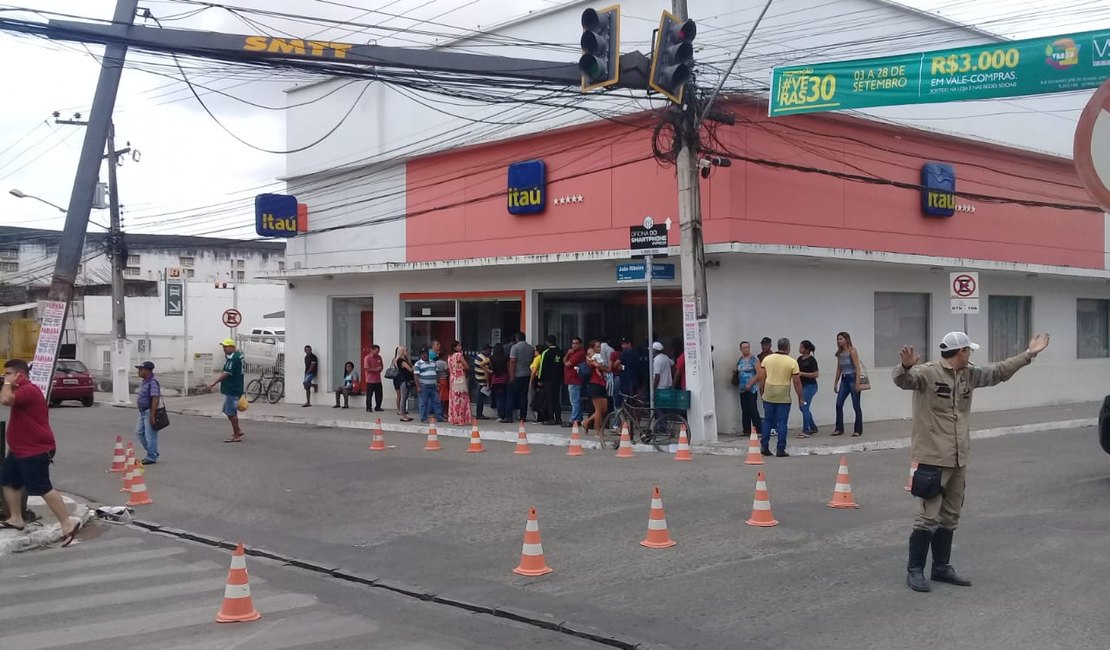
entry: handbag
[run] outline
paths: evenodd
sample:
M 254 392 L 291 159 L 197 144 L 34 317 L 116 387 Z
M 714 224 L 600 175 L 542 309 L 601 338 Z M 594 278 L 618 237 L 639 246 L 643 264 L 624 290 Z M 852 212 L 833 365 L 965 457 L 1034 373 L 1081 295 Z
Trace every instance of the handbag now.
M 856 387 L 859 392 L 870 390 L 872 386 L 865 366 L 863 364 L 860 360 L 860 369 L 861 373 L 859 377 L 857 378 Z
M 452 378 L 450 387 L 452 392 L 459 393 L 463 393 L 468 391 L 468 384 L 466 376 L 463 375 Z
M 152 428 L 156 431 L 160 431 L 171 425 L 166 406 L 161 402 L 155 414 L 155 419 Z
M 385 372 L 384 377 L 391 380 L 396 379 L 398 375 L 398 370 L 396 365 L 391 365 Z

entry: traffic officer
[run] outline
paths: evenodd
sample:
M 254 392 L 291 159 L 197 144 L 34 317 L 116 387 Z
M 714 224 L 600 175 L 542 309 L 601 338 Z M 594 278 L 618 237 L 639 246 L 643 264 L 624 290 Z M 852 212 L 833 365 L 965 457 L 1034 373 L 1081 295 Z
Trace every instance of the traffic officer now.
M 911 346 L 901 348 L 901 364 L 893 370 L 893 382 L 902 389 L 914 391 L 912 451 L 918 466 L 912 480 L 912 494 L 917 497 L 918 512 L 909 541 L 909 557 L 907 567 L 907 585 L 915 591 L 930 592 L 929 583 L 923 575 L 930 547 L 933 553 L 932 580 L 970 587 L 971 582 L 958 575 L 950 563 L 951 546 L 964 501 L 966 468 L 969 455 L 969 417 L 974 389 L 996 385 L 1011 378 L 1019 369 L 1029 364 L 1049 343 L 1049 334 L 1037 334 L 1030 342 L 1026 351 L 994 365 L 977 367 L 970 363 L 970 353 L 980 347 L 963 332 L 948 332 L 939 343 L 942 359 L 919 365 L 919 357 Z

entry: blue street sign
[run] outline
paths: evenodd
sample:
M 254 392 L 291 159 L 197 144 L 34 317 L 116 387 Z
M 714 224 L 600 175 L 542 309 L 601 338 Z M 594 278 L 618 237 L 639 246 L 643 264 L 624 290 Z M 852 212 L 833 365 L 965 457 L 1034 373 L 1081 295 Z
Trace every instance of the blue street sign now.
M 646 281 L 646 263 L 635 262 L 633 263 L 625 263 L 617 265 L 617 275 L 616 279 L 617 283 L 636 282 Z M 675 280 L 676 276 L 676 269 L 675 264 L 665 263 L 652 263 L 652 280 Z

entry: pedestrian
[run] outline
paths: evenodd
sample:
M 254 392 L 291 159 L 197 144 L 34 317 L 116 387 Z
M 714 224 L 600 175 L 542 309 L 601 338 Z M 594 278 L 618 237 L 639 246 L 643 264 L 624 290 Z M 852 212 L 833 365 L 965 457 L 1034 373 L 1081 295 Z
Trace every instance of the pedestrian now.
M 771 338 L 765 336 L 760 340 L 761 348 L 761 352 L 757 356 L 758 361 L 761 362 L 769 355 L 773 354 L 772 346 L 773 342 Z
M 764 358 L 759 367 L 760 392 L 763 400 L 765 415 L 762 425 L 761 450 L 764 456 L 772 456 L 769 446 L 772 429 L 777 432 L 777 451 L 775 455 L 780 458 L 790 456 L 786 451 L 789 415 L 791 402 L 790 391 L 792 385 L 801 404 L 804 400 L 798 363 L 790 354 L 790 340 L 784 337 L 777 341 L 777 352 Z
M 496 409 L 499 423 L 511 423 L 511 408 L 512 402 L 509 396 L 509 388 L 511 381 L 509 370 L 509 360 L 503 345 L 499 343 L 494 348 L 490 362 L 490 384 L 492 401 Z
M 621 408 L 625 399 L 635 397 L 639 390 L 639 377 L 640 355 L 629 338 L 625 337 L 620 340 L 621 349 L 618 355 L 618 364 L 615 370 L 610 370 L 617 373 L 617 388 L 614 398 L 614 404 L 617 409 Z
M 449 385 L 449 369 L 446 356 L 438 353 L 438 350 L 435 360 L 429 354 L 429 360 L 434 362 L 436 370 L 436 383 L 438 399 L 439 399 L 441 412 L 447 412 L 449 405 L 450 394 Z M 434 342 L 438 345 L 438 341 Z
M 318 357 L 314 354 L 311 345 L 307 345 L 303 347 L 305 352 L 304 363 L 305 368 L 304 373 L 303 386 L 305 390 L 306 400 L 302 407 L 311 407 L 311 395 L 314 390 L 318 390 L 317 376 L 318 368 Z
M 672 348 L 674 355 L 673 379 L 672 386 L 677 389 L 685 390 L 686 386 L 686 375 L 685 371 L 686 363 L 685 356 L 681 339 L 676 338 L 672 340 Z
M 741 414 L 742 435 L 749 435 L 753 430 L 762 434 L 762 419 L 759 412 L 758 403 L 759 387 L 758 378 L 760 361 L 756 356 L 752 355 L 750 343 L 743 340 L 740 344 L 740 355 L 738 359 L 733 383 L 739 387 L 739 399 Z
M 954 331 L 946 334 L 939 343 L 941 360 L 921 364 L 912 346 L 902 347 L 900 354 L 900 364 L 893 369 L 893 382 L 900 388 L 913 391 L 913 415 L 912 456 L 918 463 L 912 482 L 912 493 L 917 498 L 917 515 L 910 535 L 906 583 L 912 590 L 922 592 L 931 591 L 923 572 L 931 548 L 933 555 L 931 580 L 969 587 L 972 583 L 956 573 L 950 562 L 953 537 L 964 504 L 966 473 L 970 448 L 969 422 L 973 393 L 976 388 L 993 386 L 1010 379 L 1017 371 L 1031 363 L 1049 344 L 1049 334 L 1038 334 L 1031 339 L 1026 351 L 999 363 L 981 367 L 970 364 L 971 352 L 980 348 L 964 332 Z
M 434 416 L 437 421 L 443 421 L 442 403 L 439 398 L 436 363 L 430 360 L 430 349 L 422 348 L 419 360 L 414 365 L 414 370 L 421 423 L 427 423 L 429 417 Z
M 563 355 L 563 384 L 567 387 L 568 398 L 571 408 L 571 413 L 568 421 L 562 424 L 563 427 L 569 427 L 576 423 L 581 423 L 583 414 L 582 401 L 582 382 L 578 371 L 579 365 L 585 362 L 586 357 L 585 352 L 582 348 L 582 340 L 578 337 L 573 337 L 570 348 Z
M 585 384 L 587 395 L 593 405 L 593 412 L 583 423 L 583 431 L 588 431 L 591 426 L 595 427 L 599 443 L 604 446 L 603 425 L 607 412 L 607 400 L 605 375 L 608 370 L 607 364 L 601 350 L 601 343 L 597 340 L 592 340 L 587 351 L 587 362 L 590 371 L 588 379 Z
M 546 408 L 546 418 L 542 421 L 547 425 L 559 425 L 561 421 L 561 399 L 564 374 L 563 357 L 563 352 L 557 345 L 557 338 L 553 335 L 547 335 L 546 345 L 541 355 L 540 367 L 537 376 L 541 384 Z
M 232 436 L 223 442 L 230 443 L 236 443 L 241 442 L 244 433 L 240 427 L 238 416 L 238 400 L 243 395 L 244 375 L 242 353 L 237 351 L 235 341 L 229 338 L 221 341 L 221 346 L 225 355 L 225 362 L 221 372 L 208 386 L 209 391 L 219 384 L 223 400 L 222 411 L 227 417 L 232 427 Z M 306 345 L 306 350 L 310 351 L 310 347 Z
M 408 416 L 408 405 L 409 397 L 415 386 L 414 369 L 410 360 L 407 346 L 400 345 L 395 348 L 395 354 L 390 366 L 395 369 L 393 381 L 397 397 L 397 414 L 402 422 L 411 422 L 412 418 Z
M 384 363 L 380 353 L 380 346 L 372 344 L 370 351 L 362 360 L 365 400 L 365 408 L 367 412 L 373 411 L 382 412 L 383 391 L 382 378 L 382 373 L 384 369 Z M 371 408 L 371 397 L 374 401 L 374 409 Z
M 832 436 L 839 436 L 844 434 L 844 426 L 843 407 L 846 400 L 851 397 L 855 415 L 853 437 L 860 437 L 863 432 L 863 417 L 860 403 L 861 397 L 858 380 L 863 374 L 857 350 L 853 345 L 849 333 L 842 331 L 837 334 L 837 369 L 834 381 L 834 390 L 837 394 L 836 403 L 836 420 Z
M 535 414 L 535 421 L 537 424 L 543 421 L 546 415 L 546 401 L 542 389 L 538 384 L 538 375 L 544 347 L 539 340 L 534 347 L 534 356 L 530 365 L 529 392 L 531 408 Z
M 40 496 L 59 522 L 62 535 L 60 546 L 67 547 L 72 543 L 80 529 L 81 523 L 71 519 L 60 493 L 52 486 L 49 469 L 56 449 L 55 437 L 49 424 L 48 406 L 41 390 L 28 379 L 29 369 L 25 360 L 12 359 L 5 362 L 2 385 L 0 389 L 0 404 L 11 407 L 6 430 L 7 454 L 0 469 L 0 483 L 9 516 L 7 520 L 0 522 L 0 529 L 22 531 L 26 526 L 21 505 L 23 491 L 32 496 Z
M 456 340 L 451 345 L 452 352 L 447 361 L 449 372 L 449 423 L 457 425 L 466 425 L 472 423 L 470 404 L 468 372 L 469 364 L 463 353 L 463 346 L 461 342 Z
M 142 465 L 151 465 L 157 463 L 159 456 L 158 432 L 155 428 L 156 415 L 161 399 L 160 383 L 154 374 L 155 364 L 150 361 L 145 361 L 136 367 L 139 376 L 142 380 L 138 390 L 137 401 L 138 417 L 136 427 L 136 435 L 146 454 L 142 461 Z
M 344 373 L 340 385 L 335 390 L 335 404 L 333 408 L 349 408 L 349 396 L 356 391 L 359 380 L 359 376 L 353 361 L 347 361 L 344 365 Z M 343 405 L 340 407 L 340 399 L 341 395 L 343 400 Z
M 526 342 L 524 332 L 517 332 L 514 338 L 514 342 L 509 351 L 509 374 L 512 379 L 508 389 L 509 395 L 509 420 L 513 420 L 515 412 L 519 412 L 520 421 L 527 420 L 529 387 L 531 374 L 530 365 L 535 357 L 534 347 Z
M 484 404 L 489 397 L 492 405 L 492 393 L 490 383 L 490 369 L 492 349 L 492 344 L 486 342 L 482 348 L 481 352 L 475 357 L 474 364 L 474 372 L 475 382 L 478 388 L 475 420 L 484 420 L 489 419 L 484 413 Z
M 661 342 L 656 341 L 652 345 L 652 349 L 654 353 L 652 364 L 653 381 L 652 386 L 655 391 L 672 388 L 673 376 L 673 363 L 667 355 Z
M 802 340 L 799 349 L 801 353 L 797 360 L 799 368 L 799 375 L 802 386 L 803 398 L 800 406 L 803 418 L 802 432 L 798 434 L 800 438 L 807 438 L 819 432 L 811 412 L 813 399 L 818 391 L 819 366 L 814 353 L 816 348 L 810 340 Z

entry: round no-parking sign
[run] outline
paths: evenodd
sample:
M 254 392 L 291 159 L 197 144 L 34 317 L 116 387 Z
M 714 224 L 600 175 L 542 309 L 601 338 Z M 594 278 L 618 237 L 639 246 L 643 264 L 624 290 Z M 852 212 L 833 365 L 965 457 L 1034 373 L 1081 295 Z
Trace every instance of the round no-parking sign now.
M 1077 174 L 1089 193 L 1104 210 L 1110 213 L 1110 78 L 1095 93 L 1081 114 L 1076 130 L 1073 153 Z

